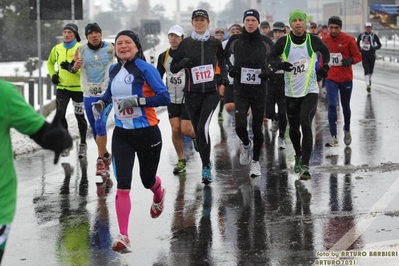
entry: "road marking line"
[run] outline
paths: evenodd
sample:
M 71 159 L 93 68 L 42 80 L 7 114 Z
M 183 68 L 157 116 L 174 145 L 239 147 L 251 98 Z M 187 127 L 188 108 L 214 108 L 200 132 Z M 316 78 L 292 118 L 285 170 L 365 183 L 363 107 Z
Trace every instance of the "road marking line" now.
M 367 214 L 366 214 L 337 242 L 334 246 L 329 249 L 332 251 L 340 251 L 347 250 L 366 230 L 378 217 L 375 213 L 376 212 L 384 210 L 390 203 L 399 193 L 399 177 L 397 177 L 386 193 L 374 204 Z

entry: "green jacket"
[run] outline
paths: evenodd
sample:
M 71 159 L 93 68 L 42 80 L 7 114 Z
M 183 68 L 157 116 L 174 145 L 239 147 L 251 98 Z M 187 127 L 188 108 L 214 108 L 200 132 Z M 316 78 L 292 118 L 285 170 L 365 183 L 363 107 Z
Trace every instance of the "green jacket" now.
M 57 89 L 65 89 L 71 91 L 82 91 L 80 85 L 80 70 L 76 73 L 72 73 L 68 71 L 61 68 L 60 65 L 63 61 L 71 62 L 74 58 L 76 51 L 81 44 L 77 42 L 70 50 L 64 47 L 63 43 L 58 44 L 54 46 L 49 55 L 47 63 L 48 72 L 51 77 L 58 73 L 60 82 L 57 86 Z M 57 65 L 58 72 L 57 72 L 54 65 Z
M 25 100 L 13 85 L 3 80 L 0 80 L 0 137 L 0 145 L 1 149 L 0 156 L 0 225 L 5 225 L 10 224 L 15 214 L 16 205 L 17 185 L 16 173 L 14 167 L 14 158 L 12 148 L 10 133 L 10 129 L 13 128 L 23 134 L 32 135 L 38 132 L 43 126 L 45 122 L 45 118 L 37 113 Z

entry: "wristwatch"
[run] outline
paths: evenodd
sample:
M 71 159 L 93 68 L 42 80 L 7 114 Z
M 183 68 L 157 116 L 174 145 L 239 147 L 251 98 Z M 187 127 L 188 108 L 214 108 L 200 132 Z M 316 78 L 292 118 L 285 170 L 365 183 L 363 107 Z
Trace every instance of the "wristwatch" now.
M 144 98 L 139 98 L 139 105 L 142 106 L 146 105 L 146 99 Z

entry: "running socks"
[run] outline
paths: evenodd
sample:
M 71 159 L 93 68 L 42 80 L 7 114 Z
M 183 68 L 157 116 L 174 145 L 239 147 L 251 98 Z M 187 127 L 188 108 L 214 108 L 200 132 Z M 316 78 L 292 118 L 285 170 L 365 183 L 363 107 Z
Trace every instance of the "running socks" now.
M 162 198 L 163 198 L 163 194 L 161 185 L 161 181 L 160 177 L 156 176 L 156 180 L 155 184 L 151 187 L 151 191 L 154 193 L 153 197 L 153 201 L 154 203 L 158 203 L 161 202 Z
M 123 235 L 128 236 L 128 230 L 129 218 L 131 207 L 130 194 L 130 190 L 119 190 L 118 188 L 116 195 L 115 204 L 118 222 L 120 233 Z

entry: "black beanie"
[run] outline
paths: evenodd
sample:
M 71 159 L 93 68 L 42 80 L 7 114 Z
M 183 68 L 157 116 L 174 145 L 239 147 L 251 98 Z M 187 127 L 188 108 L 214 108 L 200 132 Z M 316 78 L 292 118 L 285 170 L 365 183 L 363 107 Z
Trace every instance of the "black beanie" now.
M 341 29 L 342 27 L 342 21 L 340 17 L 336 16 L 331 16 L 333 17 L 330 17 L 328 21 L 328 25 L 331 24 L 335 24 L 339 26 Z
M 260 22 L 260 16 L 258 11 L 253 9 L 250 9 L 244 12 L 243 21 L 244 21 L 247 16 L 254 16 L 257 20 L 259 24 Z
M 137 34 L 130 30 L 123 30 L 118 33 L 115 38 L 115 44 L 117 40 L 121 35 L 125 35 L 131 38 L 135 43 L 138 49 L 136 56 L 144 60 L 146 60 L 144 55 L 142 49 L 141 43 Z
M 76 24 L 70 23 L 68 24 L 66 24 L 64 28 L 64 30 L 66 29 L 71 30 L 74 34 L 77 41 L 78 42 L 82 41 L 81 40 L 81 39 L 78 32 L 78 28 Z
M 85 35 L 86 37 L 91 33 L 94 31 L 101 33 L 102 33 L 102 31 L 100 27 L 97 23 L 90 23 L 86 25 L 85 30 Z

